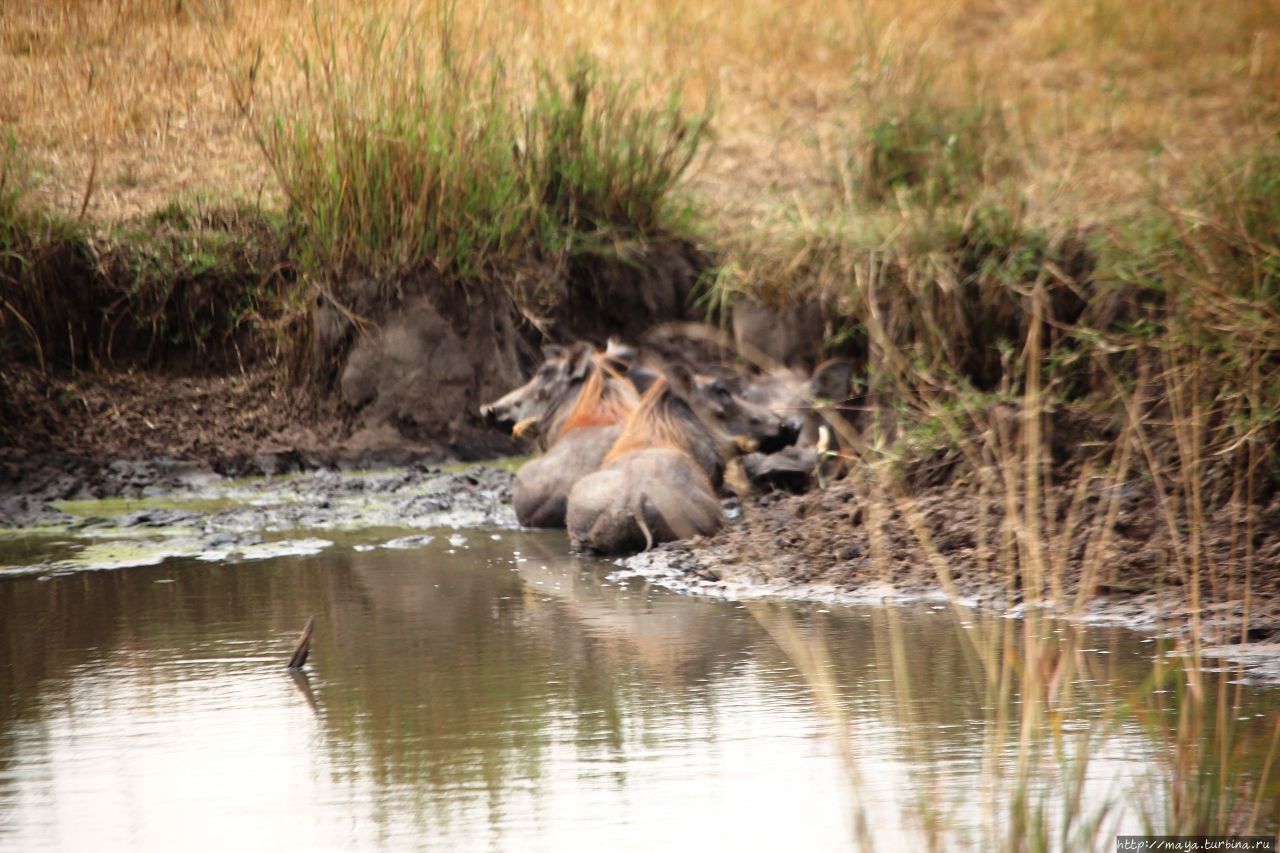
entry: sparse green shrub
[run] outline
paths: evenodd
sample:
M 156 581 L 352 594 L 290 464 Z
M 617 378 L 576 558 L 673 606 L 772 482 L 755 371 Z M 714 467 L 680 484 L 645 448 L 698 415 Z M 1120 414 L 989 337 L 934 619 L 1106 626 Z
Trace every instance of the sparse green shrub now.
M 109 228 L 93 227 L 23 203 L 23 177 L 16 147 L 9 143 L 0 177 L 0 353 L 7 359 L 32 361 L 41 368 L 117 360 L 142 361 L 182 353 L 224 357 L 237 348 L 236 339 L 265 318 L 276 319 L 288 303 L 290 271 L 286 235 L 279 220 L 254 207 L 216 205 L 196 199 L 172 204 L 152 215 Z
M 287 233 L 280 219 L 252 206 L 220 204 L 202 197 L 172 203 L 150 215 L 122 225 L 104 235 L 91 257 L 104 293 L 115 295 L 107 313 L 120 331 L 125 353 L 145 342 L 146 355 L 176 350 L 203 353 L 227 344 L 257 320 L 276 317 L 288 306 L 292 268 L 287 256 Z
M 1032 289 L 1043 286 L 1048 318 L 1059 325 L 1075 322 L 1084 308 L 1080 286 L 1089 265 L 1076 234 L 1053 235 L 1027 222 L 1015 205 L 986 200 L 967 207 L 915 208 L 890 216 L 862 215 L 843 209 L 828 217 L 808 216 L 780 224 L 775 231 L 756 231 L 745 237 L 758 243 L 735 246 L 736 257 L 748 259 L 712 284 L 706 300 L 721 305 L 743 291 L 771 305 L 785 305 L 789 299 L 816 298 L 832 304 L 832 340 L 845 354 L 866 352 L 873 336 L 882 336 L 876 347 L 886 359 L 890 348 L 902 360 L 880 367 L 894 370 L 902 381 L 911 381 L 918 372 L 992 391 L 1006 378 L 1016 388 L 1018 377 L 1004 375 L 1011 365 L 1006 355 L 1023 347 L 1030 322 Z
M 51 247 L 64 243 L 84 244 L 83 237 L 72 223 L 26 203 L 26 197 L 32 182 L 32 166 L 12 133 L 6 133 L 0 144 L 0 353 L 9 359 L 24 355 L 33 356 L 40 365 L 45 365 L 45 348 L 51 337 L 62 332 L 53 321 L 59 315 L 54 306 L 66 299 L 66 295 L 45 281 L 37 272 L 49 255 Z
M 1280 312 L 1280 154 L 1270 149 L 1259 152 L 1230 169 L 1218 180 L 1210 180 L 1206 192 L 1206 204 L 1214 218 L 1208 223 L 1206 242 L 1214 255 L 1233 269 L 1238 295 L 1261 303 Z
M 640 99 L 637 87 L 604 77 L 588 56 L 578 55 L 558 74 L 545 72 L 541 75 L 538 97 L 528 117 L 520 170 L 547 228 L 572 234 L 617 233 L 643 236 L 681 229 L 689 206 L 671 198 L 672 191 L 706 138 L 708 115 L 685 118 L 679 98 L 673 94 L 661 109 L 637 107 Z
M 1243 306 L 1236 301 L 1252 302 L 1257 310 L 1270 313 L 1280 312 L 1280 156 L 1267 150 L 1224 167 L 1211 168 L 1203 177 L 1190 205 L 1166 205 L 1145 216 L 1119 227 L 1097 244 L 1100 279 L 1164 295 L 1176 301 L 1191 300 L 1185 307 L 1194 311 L 1222 307 L 1239 313 Z M 1213 293 L 1218 298 L 1203 305 L 1192 304 Z
M 12 132 L 6 132 L 0 140 L 0 280 L 11 286 L 15 285 L 23 269 L 29 262 L 29 255 L 39 223 L 33 214 L 23 208 L 22 201 L 30 186 L 30 167 Z
M 1185 498 L 1213 508 L 1237 491 L 1251 499 L 1264 498 L 1280 485 L 1280 263 L 1280 159 L 1270 152 L 1261 152 L 1238 162 L 1207 170 L 1189 204 L 1167 205 L 1098 239 L 1097 288 L 1124 307 L 1100 317 L 1093 311 L 1089 319 L 1100 342 L 1096 356 L 1114 376 L 1127 377 L 1142 373 L 1160 377 L 1158 403 L 1167 409 L 1172 432 L 1179 435 L 1175 462 L 1194 467 L 1194 494 Z
M 874 37 L 868 47 L 869 58 L 856 70 L 853 109 L 845 134 L 845 157 L 834 164 L 837 181 L 843 190 L 845 205 L 887 204 L 930 207 L 967 201 L 1012 169 L 1003 110 L 980 83 L 970 80 L 959 95 L 943 89 L 938 66 L 926 51 L 906 48 L 886 32 Z

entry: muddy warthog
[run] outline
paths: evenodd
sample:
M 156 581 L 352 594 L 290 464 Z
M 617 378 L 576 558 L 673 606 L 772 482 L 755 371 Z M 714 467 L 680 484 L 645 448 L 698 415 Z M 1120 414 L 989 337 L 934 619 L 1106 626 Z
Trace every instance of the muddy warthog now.
M 747 439 L 756 451 L 772 453 L 795 443 L 802 429 L 802 421 L 798 418 L 773 411 L 767 406 L 749 400 L 735 393 L 724 379 L 713 375 L 695 374 L 689 380 L 690 387 L 689 402 L 702 420 L 735 438 Z
M 795 445 L 773 454 L 753 453 L 745 455 L 742 460 L 743 470 L 753 486 L 803 492 L 813 475 L 824 473 L 823 461 L 840 458 L 839 431 L 827 419 L 834 415 L 845 421 L 839 428 L 849 426 L 841 407 L 853 394 L 853 365 L 846 360 L 834 359 L 823 363 L 809 377 L 794 369 L 778 371 L 758 378 L 748 383 L 741 391 L 743 399 L 779 414 L 798 419 L 802 425 Z M 826 470 L 825 476 L 834 476 L 838 471 Z
M 576 548 L 605 553 L 618 553 L 650 548 L 656 543 L 714 533 L 722 524 L 722 513 L 712 480 L 695 455 L 705 451 L 698 434 L 706 432 L 686 399 L 672 384 L 680 380 L 661 376 L 650 385 L 599 470 L 580 479 L 569 494 L 566 519 L 571 541 Z
M 513 484 L 513 505 L 520 524 L 533 527 L 563 527 L 568 493 L 578 479 L 596 469 L 621 432 L 621 423 L 639 402 L 630 384 L 614 368 L 614 361 L 593 351 L 589 345 L 581 344 L 570 348 L 548 347 L 546 361 L 530 382 L 482 410 L 492 422 L 511 424 L 525 436 L 536 436 L 537 444 L 548 448 L 545 454 L 522 465 Z
M 830 408 L 838 409 L 852 396 L 853 364 L 843 359 L 832 359 L 820 364 L 810 376 L 794 369 L 776 371 L 751 380 L 740 391 L 741 397 L 748 402 L 765 408 L 778 415 L 792 418 L 801 424 L 800 433 L 795 444 L 812 447 L 818 443 L 820 427 L 826 424 L 820 412 Z

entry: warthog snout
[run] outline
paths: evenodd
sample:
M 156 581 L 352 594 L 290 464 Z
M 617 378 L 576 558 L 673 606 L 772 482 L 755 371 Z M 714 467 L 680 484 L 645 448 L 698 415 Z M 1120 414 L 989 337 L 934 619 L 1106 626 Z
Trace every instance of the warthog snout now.
M 800 434 L 802 426 L 797 419 L 772 416 L 757 424 L 753 424 L 756 428 L 753 434 L 757 436 L 759 451 L 767 454 L 776 452 L 794 444 Z
M 503 406 L 501 400 L 491 404 L 482 405 L 479 410 L 481 416 L 488 425 L 500 428 L 509 432 L 517 423 L 510 406 Z
M 479 408 L 480 414 L 488 424 L 510 431 L 524 422 L 533 423 L 546 414 L 553 401 L 562 398 L 571 385 L 585 378 L 593 351 L 590 344 L 583 342 L 566 348 L 554 345 L 544 347 L 544 361 L 529 381 L 498 399 Z M 532 435 L 526 426 L 522 433 Z

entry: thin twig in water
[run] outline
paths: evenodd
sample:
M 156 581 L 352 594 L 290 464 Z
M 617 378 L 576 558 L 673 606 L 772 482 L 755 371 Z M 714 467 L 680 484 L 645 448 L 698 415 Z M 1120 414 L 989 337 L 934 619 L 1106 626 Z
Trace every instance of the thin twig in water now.
M 287 669 L 301 669 L 305 663 L 309 655 L 311 639 L 314 627 L 315 617 L 310 616 L 300 636 L 287 665 Z

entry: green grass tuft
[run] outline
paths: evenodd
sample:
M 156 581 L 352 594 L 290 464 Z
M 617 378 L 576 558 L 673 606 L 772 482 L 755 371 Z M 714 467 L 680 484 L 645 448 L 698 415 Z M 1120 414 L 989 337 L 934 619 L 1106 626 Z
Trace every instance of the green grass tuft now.
M 855 188 L 863 199 L 873 203 L 881 203 L 903 196 L 915 203 L 931 205 L 954 203 L 969 197 L 983 185 L 989 163 L 991 138 L 999 124 L 999 114 L 989 104 L 978 102 L 963 108 L 950 107 L 937 102 L 922 101 L 893 104 L 879 104 L 860 140 L 851 145 L 856 157 L 851 166 Z
M 418 27 L 375 17 L 358 33 L 336 33 L 317 15 L 318 44 L 345 45 L 350 54 L 340 61 L 336 50 L 300 54 L 306 89 L 276 102 L 258 138 L 284 189 L 299 233 L 301 266 L 312 276 L 338 278 L 354 275 L 393 276 L 430 269 L 451 280 L 473 281 L 522 259 L 551 258 L 605 244 L 680 229 L 686 207 L 674 195 L 679 180 L 707 138 L 709 114 L 686 115 L 675 93 L 661 108 L 642 107 L 637 88 L 613 78 L 582 54 L 561 67 L 542 68 L 532 92 L 527 94 L 519 76 L 482 44 L 460 44 L 448 9 L 434 22 L 436 39 L 422 40 Z

